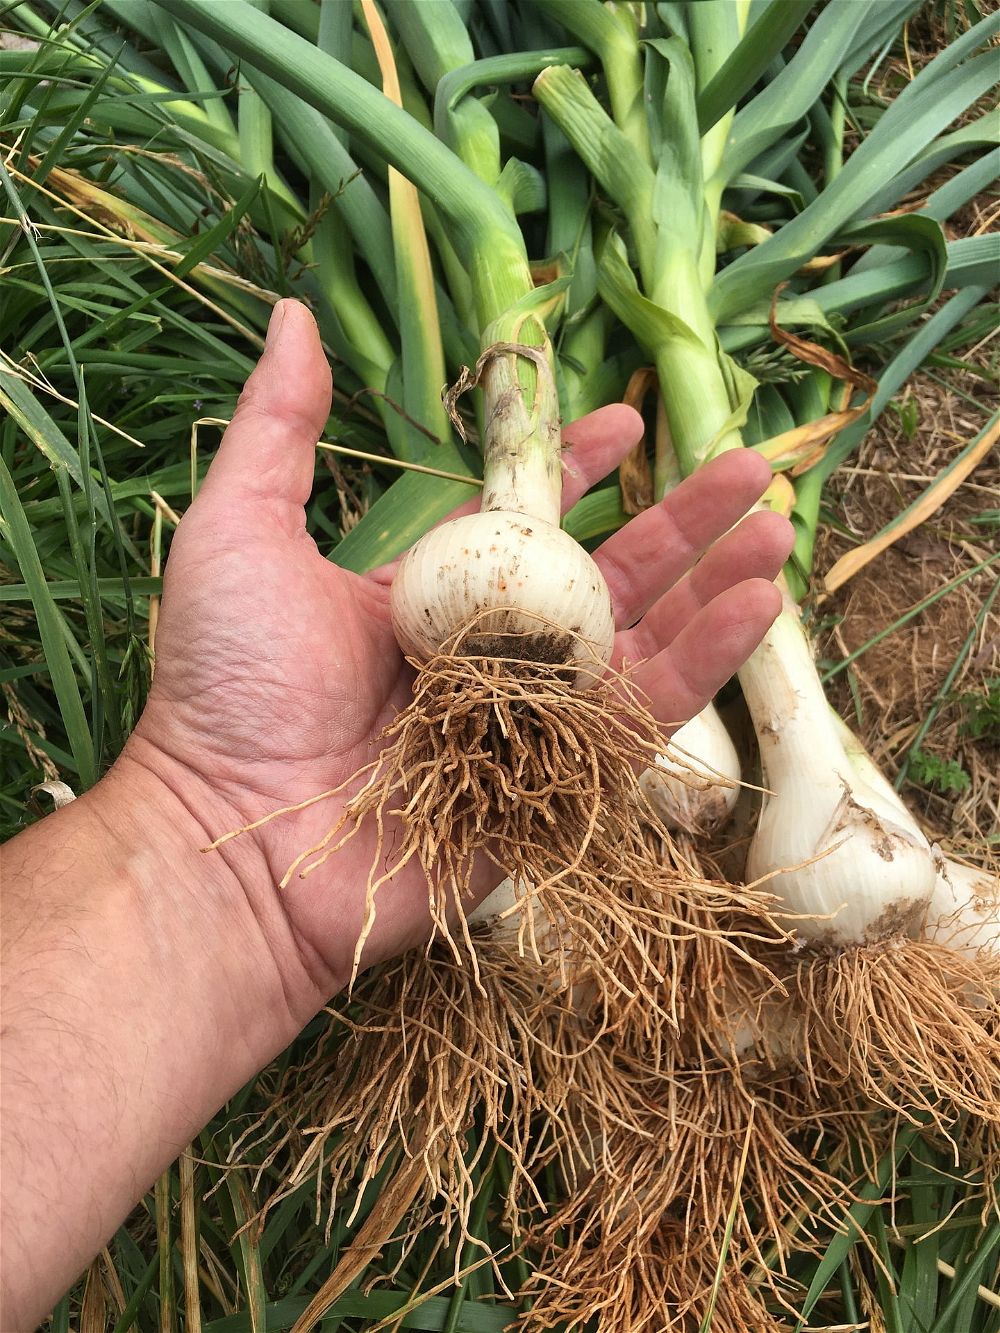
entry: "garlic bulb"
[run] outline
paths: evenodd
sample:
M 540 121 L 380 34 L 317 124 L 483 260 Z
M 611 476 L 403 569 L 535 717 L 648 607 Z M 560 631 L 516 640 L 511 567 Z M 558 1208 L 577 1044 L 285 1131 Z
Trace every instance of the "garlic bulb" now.
M 598 566 L 574 539 L 557 527 L 524 513 L 485 512 L 456 519 L 426 534 L 404 557 L 392 587 L 391 606 L 396 635 L 404 654 L 422 661 L 430 658 L 467 626 L 456 650 L 466 656 L 520 658 L 563 665 L 608 662 L 615 634 L 610 595 Z
M 1000 952 L 1000 876 L 948 858 L 936 846 L 933 850 L 935 885 L 928 903 L 921 937 L 973 956 L 983 949 Z M 902 799 L 880 771 L 862 744 L 841 719 L 834 715 L 847 753 L 856 772 L 876 791 L 895 806 L 906 819 L 910 818 Z
M 920 930 L 935 883 L 935 870 L 930 846 L 903 806 L 866 782 L 851 763 L 825 700 L 807 641 L 793 609 L 787 607 L 739 675 L 760 744 L 765 783 L 768 788 L 748 857 L 747 874 L 752 881 L 768 876 L 767 889 L 782 899 L 790 912 L 806 916 L 795 923 L 797 932 L 812 943 L 839 946 L 875 941 L 894 933 L 916 934 Z
M 757 1013 L 735 1011 L 730 1015 L 726 1033 L 719 1033 L 717 1049 L 745 1064 L 760 1062 L 772 1069 L 790 1067 L 799 1061 L 803 1048 L 803 1034 L 789 1001 L 777 998 L 764 1002 Z
M 466 656 L 522 659 L 594 670 L 609 662 L 615 633 L 609 590 L 595 562 L 559 525 L 562 484 L 557 393 L 549 362 L 537 348 L 500 342 L 483 354 L 476 372 L 482 384 L 487 417 L 483 443 L 484 481 L 481 513 L 457 518 L 426 534 L 403 558 L 391 589 L 391 609 L 394 628 L 403 653 L 424 662 L 445 648 Z M 534 365 L 535 393 L 526 396 L 519 376 L 528 362 Z
M 512 879 L 508 877 L 499 884 L 468 916 L 469 925 L 488 923 L 495 934 L 515 940 L 519 935 L 527 892 L 518 892 Z M 536 895 L 531 897 L 530 910 L 535 936 L 540 944 L 548 928 L 548 922 Z
M 713 704 L 709 705 L 674 733 L 667 752 L 656 756 L 656 764 L 641 775 L 640 786 L 653 809 L 666 826 L 694 832 L 708 832 L 724 824 L 732 813 L 739 796 L 740 765 L 736 749 L 722 720 Z

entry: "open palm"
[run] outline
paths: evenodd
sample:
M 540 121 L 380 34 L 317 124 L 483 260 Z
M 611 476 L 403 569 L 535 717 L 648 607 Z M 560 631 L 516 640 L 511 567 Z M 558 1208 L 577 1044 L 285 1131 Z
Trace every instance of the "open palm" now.
M 128 753 L 164 774 L 200 816 L 210 838 L 341 785 L 377 755 L 381 730 L 410 697 L 412 674 L 395 643 L 388 612 L 390 569 L 359 577 L 326 561 L 306 531 L 304 506 L 314 478 L 314 447 L 330 412 L 330 375 L 312 318 L 302 305 L 284 300 L 276 307 L 264 355 L 250 379 L 199 495 L 175 535 L 166 573 L 153 688 Z M 779 597 L 771 582 L 790 548 L 789 524 L 770 513 L 756 513 L 729 531 L 760 495 L 770 474 L 763 460 L 742 452 L 718 460 L 604 544 L 596 556 L 610 585 L 619 629 L 616 658 L 640 663 L 635 676 L 663 722 L 678 725 L 699 710 L 750 653 L 777 612 Z M 293 955 L 300 969 L 291 984 L 329 994 L 347 974 L 362 919 L 365 884 L 374 851 L 374 834 L 365 828 L 314 875 L 279 890 L 276 884 L 296 855 L 321 837 L 343 808 L 336 798 L 275 819 L 224 848 L 277 955 Z M 566 429 L 565 504 L 570 505 L 619 462 L 638 437 L 642 422 L 629 408 L 613 405 Z M 375 961 L 400 950 L 428 932 L 426 889 L 412 867 L 384 887 L 365 959 Z

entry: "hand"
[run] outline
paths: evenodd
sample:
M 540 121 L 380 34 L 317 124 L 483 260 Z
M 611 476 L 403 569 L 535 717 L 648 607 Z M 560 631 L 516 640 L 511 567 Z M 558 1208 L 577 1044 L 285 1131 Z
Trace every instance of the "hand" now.
M 111 772 L 82 798 L 25 830 L 3 848 L 3 1115 L 0 1120 L 4 1222 L 0 1267 L 1 1327 L 30 1328 L 113 1232 L 138 1197 L 227 1098 L 288 1043 L 349 976 L 374 842 L 365 831 L 311 876 L 280 892 L 276 883 L 296 854 L 317 840 L 343 807 L 338 799 L 281 817 L 205 856 L 196 850 L 225 832 L 342 783 L 376 755 L 382 726 L 409 701 L 411 675 L 396 647 L 388 616 L 389 571 L 359 578 L 327 562 L 306 532 L 303 506 L 312 484 L 315 444 L 330 409 L 330 377 L 312 320 L 303 307 L 286 300 L 276 307 L 265 355 L 252 376 L 203 487 L 176 534 L 168 562 L 152 692 L 136 730 Z M 720 459 L 606 543 L 599 553 L 618 615 L 618 659 L 643 660 L 635 675 L 665 722 L 681 722 L 698 710 L 751 651 L 779 608 L 772 580 L 791 545 L 785 520 L 760 512 L 726 533 L 765 488 L 768 466 L 748 452 Z M 625 407 L 611 406 L 566 429 L 566 504 L 571 503 L 617 464 L 639 435 L 639 419 Z M 427 894 L 418 872 L 411 869 L 383 888 L 365 962 L 385 957 L 428 933 Z
M 410 698 L 412 674 L 395 643 L 388 610 L 391 569 L 360 577 L 325 560 L 306 531 L 304 506 L 313 483 L 314 448 L 330 411 L 330 375 L 312 318 L 304 307 L 286 299 L 274 309 L 266 350 L 243 394 L 201 491 L 176 532 L 167 567 L 151 697 L 120 765 L 139 764 L 157 774 L 199 818 L 208 840 L 343 783 L 376 756 L 381 729 Z M 730 531 L 763 492 L 771 472 L 758 455 L 743 451 L 721 457 L 606 542 L 595 555 L 609 582 L 619 628 L 615 661 L 642 662 L 634 674 L 662 722 L 679 724 L 700 710 L 753 650 L 780 607 L 772 581 L 791 548 L 790 524 L 771 513 L 755 513 Z M 374 848 L 373 836 L 364 830 L 314 874 L 279 891 L 276 884 L 297 854 L 318 840 L 341 813 L 342 796 L 266 824 L 221 848 L 251 906 L 281 972 L 290 1004 L 304 1021 L 349 975 Z M 564 503 L 568 507 L 617 464 L 639 437 L 642 422 L 630 408 L 611 405 L 566 428 Z M 364 957 L 367 963 L 392 955 L 428 933 L 426 893 L 418 868 L 410 867 L 380 891 L 377 920 Z

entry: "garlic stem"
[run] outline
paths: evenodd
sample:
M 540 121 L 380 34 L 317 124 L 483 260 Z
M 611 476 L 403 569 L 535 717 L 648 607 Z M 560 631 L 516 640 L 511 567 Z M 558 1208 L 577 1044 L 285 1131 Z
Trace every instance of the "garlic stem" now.
M 502 511 L 520 513 L 558 528 L 560 517 L 562 481 L 558 397 L 546 339 L 546 349 L 500 343 L 487 352 L 482 374 L 485 409 L 483 489 L 481 508 L 483 512 Z M 535 382 L 532 401 L 528 402 L 525 378 L 533 375 Z

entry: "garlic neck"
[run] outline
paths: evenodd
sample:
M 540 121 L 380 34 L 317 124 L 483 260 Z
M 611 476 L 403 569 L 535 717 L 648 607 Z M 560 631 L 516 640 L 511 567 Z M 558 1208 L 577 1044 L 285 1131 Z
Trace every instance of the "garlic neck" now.
M 795 802 L 803 838 L 815 838 L 825 829 L 831 810 L 850 783 L 852 768 L 834 727 L 807 639 L 793 610 L 784 609 L 759 646 L 738 674 L 758 741 L 765 784 L 773 793 L 764 804 L 796 798 L 805 783 L 823 797 L 818 800 Z
M 481 513 L 459 517 L 425 534 L 402 559 L 391 590 L 391 611 L 397 639 L 405 655 L 424 662 L 441 652 L 505 662 L 535 662 L 573 670 L 577 686 L 594 685 L 610 659 L 614 638 L 614 622 L 609 589 L 593 559 L 559 525 L 562 485 L 558 399 L 545 327 L 536 316 L 516 315 L 497 322 L 487 332 L 488 345 L 472 373 L 468 371 L 448 397 L 452 406 L 458 393 L 480 382 L 484 392 L 484 489 Z M 541 345 L 501 339 L 527 337 Z
M 760 744 L 766 794 L 748 858 L 747 873 L 751 881 L 770 875 L 765 887 L 782 898 L 789 912 L 813 917 L 795 922 L 796 932 L 813 943 L 842 947 L 918 932 L 935 882 L 930 847 L 914 824 L 857 774 L 832 720 L 805 636 L 792 609 L 785 610 L 739 675 Z
M 558 528 L 560 521 L 562 478 L 558 399 L 554 379 L 547 360 L 540 350 L 525 347 L 518 351 L 501 351 L 516 344 L 496 344 L 482 370 L 485 412 L 483 448 L 484 464 L 482 511 L 518 513 Z M 534 392 L 530 404 L 526 399 L 533 378 Z M 528 354 L 538 352 L 537 359 Z

